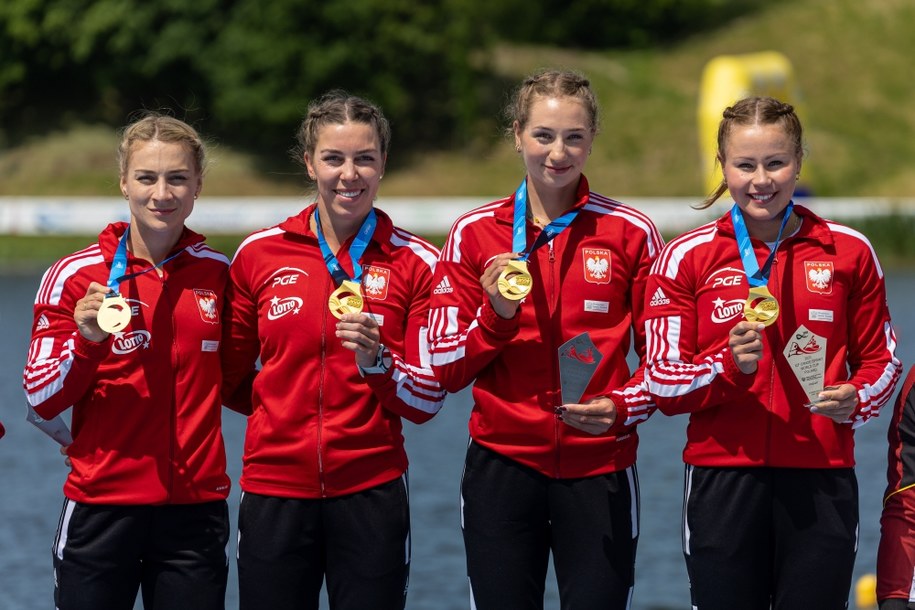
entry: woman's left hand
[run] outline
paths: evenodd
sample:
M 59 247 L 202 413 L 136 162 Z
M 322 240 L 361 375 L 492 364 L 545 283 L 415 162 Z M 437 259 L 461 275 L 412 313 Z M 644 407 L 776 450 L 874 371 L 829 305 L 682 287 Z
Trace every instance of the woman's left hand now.
M 374 365 L 380 342 L 380 330 L 377 322 L 373 317 L 362 313 L 357 314 L 344 314 L 336 326 L 336 336 L 341 340 L 342 346 L 354 352 L 357 364 L 365 369 Z
M 837 423 L 843 423 L 847 421 L 859 403 L 856 386 L 847 383 L 842 385 L 826 387 L 819 393 L 820 401 L 810 404 L 810 412 L 828 417 Z
M 597 435 L 605 433 L 615 423 L 617 415 L 616 406 L 610 398 L 600 396 L 593 398 L 584 404 L 565 404 L 558 408 L 560 419 L 566 424 L 590 434 Z

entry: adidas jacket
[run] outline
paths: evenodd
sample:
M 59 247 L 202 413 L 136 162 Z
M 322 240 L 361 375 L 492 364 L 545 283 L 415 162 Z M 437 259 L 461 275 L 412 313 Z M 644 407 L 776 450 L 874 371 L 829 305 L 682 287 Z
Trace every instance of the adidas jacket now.
M 528 263 L 535 285 L 512 320 L 502 319 L 495 313 L 480 284 L 480 276 L 496 254 L 512 251 L 513 195 L 462 215 L 453 225 L 436 269 L 430 323 L 433 367 L 446 389 L 454 392 L 475 381 L 469 427 L 472 440 L 553 478 L 572 478 L 597 475 L 624 469 L 635 461 L 637 438 L 634 425 L 648 418 L 654 408 L 644 387 L 641 367 L 632 375 L 626 361 L 632 333 L 639 358 L 644 355 L 642 315 L 645 283 L 652 259 L 660 252 L 663 240 L 647 216 L 625 205 L 590 192 L 586 178 L 581 178 L 576 206 L 581 212 L 568 228 L 547 245 L 534 252 Z M 558 350 L 563 343 L 586 331 L 603 357 L 582 398 L 582 402 L 597 396 L 610 396 L 619 410 L 615 425 L 604 435 L 594 436 L 568 426 L 558 419 L 554 409 L 561 404 Z M 540 228 L 527 223 L 527 243 L 532 244 Z
M 646 377 L 657 405 L 665 414 L 690 413 L 684 461 L 697 466 L 762 466 L 820 468 L 853 466 L 853 429 L 877 414 L 881 406 L 890 399 L 900 374 L 900 363 L 895 354 L 896 341 L 887 307 L 883 274 L 871 245 L 863 235 L 847 227 L 821 219 L 801 206 L 793 207 L 803 220 L 798 232 L 781 243 L 771 271 L 768 287 L 781 306 L 778 319 L 764 331 L 765 353 L 755 374 L 744 375 L 737 367 L 727 345 L 729 331 L 742 317 L 748 287 L 729 213 L 670 242 L 653 267 L 648 283 L 650 302 L 646 309 L 648 353 Z M 812 414 L 803 406 L 809 399 L 789 363 L 813 357 L 825 349 L 825 385 L 852 383 L 857 387 L 860 404 L 847 423 L 837 424 L 827 417 Z M 764 243 L 753 240 L 757 258 L 762 262 L 770 251 Z
M 229 489 L 221 427 L 220 376 L 218 348 L 221 336 L 221 312 L 228 259 L 204 245 L 202 236 L 185 229 L 175 249 L 184 251 L 161 268 L 161 278 L 154 270 L 120 283 L 120 292 L 134 309 L 129 327 L 98 344 L 87 340 L 78 332 L 73 316 L 75 306 L 93 280 L 105 286 L 118 241 L 128 226 L 124 222 L 109 225 L 99 236 L 98 243 L 61 259 L 43 275 L 35 303 L 32 337 L 24 375 L 26 398 L 40 416 L 49 420 L 71 406 L 73 442 L 67 451 L 73 465 L 64 487 L 64 494 L 73 501 L 96 504 L 185 504 L 225 499 Z M 128 254 L 127 274 L 150 268 L 150 264 Z
M 336 319 L 326 305 L 335 287 L 309 223 L 315 204 L 273 228 L 256 232 L 242 242 L 231 264 L 223 355 L 226 401 L 238 401 L 241 387 L 254 411 L 249 415 L 240 485 L 244 491 L 273 496 L 304 498 L 332 497 L 357 492 L 398 478 L 407 468 L 400 417 L 419 423 L 429 420 L 440 408 L 445 396 L 429 367 L 425 329 L 433 269 L 439 251 L 434 246 L 392 225 L 389 217 L 377 209 L 378 224 L 372 240 L 362 257 L 364 309 L 379 322 L 382 342 L 393 352 L 394 364 L 386 374 L 360 376 L 353 352 L 344 348 L 335 336 Z M 336 255 L 344 269 L 352 273 L 347 241 Z M 258 356 L 262 364 L 249 392 L 246 388 Z

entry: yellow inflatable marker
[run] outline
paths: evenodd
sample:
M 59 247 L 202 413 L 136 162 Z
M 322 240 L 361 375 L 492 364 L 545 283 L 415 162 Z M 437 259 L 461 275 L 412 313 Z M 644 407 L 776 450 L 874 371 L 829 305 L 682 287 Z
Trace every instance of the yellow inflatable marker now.
M 757 53 L 738 55 L 721 55 L 710 60 L 704 68 L 701 79 L 698 113 L 698 124 L 705 193 L 713 191 L 721 181 L 721 170 L 715 163 L 717 148 L 717 131 L 724 109 L 740 99 L 751 96 L 770 96 L 793 105 L 803 124 L 807 124 L 794 76 L 792 65 L 786 56 L 776 51 L 766 51 Z M 806 190 L 799 184 L 798 194 Z
M 859 578 L 855 585 L 855 602 L 858 609 L 860 610 L 877 609 L 876 586 L 876 576 L 872 574 L 865 574 Z

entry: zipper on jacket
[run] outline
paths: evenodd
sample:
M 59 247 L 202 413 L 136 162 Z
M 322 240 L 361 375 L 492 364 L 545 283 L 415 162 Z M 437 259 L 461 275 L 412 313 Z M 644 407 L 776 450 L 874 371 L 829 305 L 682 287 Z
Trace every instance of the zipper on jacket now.
M 326 368 L 327 350 L 327 345 L 326 338 L 328 309 L 326 306 L 322 308 L 322 318 L 321 339 L 319 384 L 318 389 L 318 415 L 317 430 L 316 434 L 317 438 L 316 447 L 318 471 L 318 479 L 321 497 L 326 497 L 326 486 L 323 459 L 323 435 L 324 413 L 324 384 Z M 333 285 L 333 280 L 328 274 L 326 277 L 325 285 Z M 327 303 L 331 293 L 326 291 L 324 298 L 323 303 Z
M 171 394 L 170 417 L 169 459 L 171 466 L 169 470 L 166 502 L 170 502 L 173 495 L 174 477 L 174 470 L 177 466 L 176 461 L 177 427 L 177 404 L 176 389 L 177 383 L 176 374 L 179 364 L 179 353 L 177 339 L 176 317 L 172 314 L 172 333 L 171 342 L 172 362 Z M 167 296 L 174 312 L 176 305 L 171 299 L 164 276 L 158 276 L 162 286 L 161 295 Z
M 553 241 L 548 242 L 549 282 L 549 298 L 550 318 L 552 319 L 556 309 L 557 290 L 555 285 L 556 277 L 554 264 L 556 260 Z M 560 453 L 561 445 L 561 427 L 565 425 L 558 417 L 554 417 L 554 438 L 555 446 L 554 459 L 555 476 L 559 478 L 561 471 L 561 457 Z M 555 381 L 559 379 L 558 362 L 558 358 L 552 358 L 552 368 L 553 372 L 552 379 L 554 382 L 550 387 L 555 387 Z M 556 332 L 550 332 L 550 353 L 556 353 L 558 348 L 555 344 Z M 559 402 L 561 403 L 561 393 Z

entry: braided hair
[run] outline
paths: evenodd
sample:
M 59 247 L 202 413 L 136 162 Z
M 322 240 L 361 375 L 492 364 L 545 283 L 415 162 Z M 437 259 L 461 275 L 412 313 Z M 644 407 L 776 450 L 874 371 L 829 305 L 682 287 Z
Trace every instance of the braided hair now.
M 350 94 L 340 89 L 335 89 L 323 95 L 309 104 L 306 114 L 297 131 L 297 145 L 291 153 L 298 162 L 302 162 L 306 153 L 313 157 L 318 138 L 318 130 L 327 125 L 340 125 L 350 122 L 367 124 L 373 126 L 377 134 L 382 155 L 387 155 L 390 146 L 391 136 L 390 124 L 378 106 L 362 98 Z
M 726 144 L 735 125 L 746 126 L 780 124 L 785 132 L 794 145 L 795 154 L 799 162 L 803 157 L 802 126 L 793 106 L 771 97 L 756 96 L 743 99 L 725 109 L 718 130 L 716 164 L 724 165 Z M 698 210 L 708 208 L 727 191 L 727 183 L 723 178 L 718 186 L 702 203 L 695 206 Z

